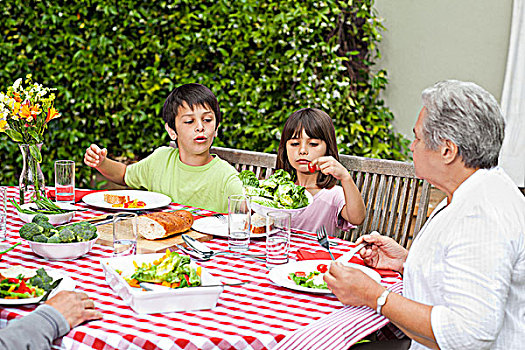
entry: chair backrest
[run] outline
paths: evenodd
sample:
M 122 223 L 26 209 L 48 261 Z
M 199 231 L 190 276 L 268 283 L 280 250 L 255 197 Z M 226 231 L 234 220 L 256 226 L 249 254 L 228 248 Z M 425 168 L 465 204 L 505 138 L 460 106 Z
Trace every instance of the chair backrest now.
M 366 208 L 366 216 L 363 224 L 347 232 L 341 232 L 338 237 L 353 241 L 363 234 L 367 234 L 375 230 L 394 239 L 403 246 L 408 248 L 411 242 L 426 221 L 430 195 L 430 183 L 416 178 L 414 168 L 412 163 L 390 160 L 376 159 L 345 155 L 340 155 L 340 161 L 350 172 L 364 200 Z M 275 154 L 250 151 L 220 147 L 211 147 L 211 153 L 216 154 L 221 158 L 227 161 L 239 171 L 248 169 L 254 172 L 259 179 L 266 179 L 274 172 L 277 155 Z M 169 144 L 176 147 L 173 142 Z
M 366 214 L 364 222 L 356 228 L 342 234 L 344 239 L 353 241 L 363 234 L 367 234 L 375 230 L 384 235 L 390 236 L 407 249 L 412 241 L 416 236 L 426 220 L 430 196 L 430 183 L 416 178 L 413 163 L 389 160 L 368 158 L 345 155 L 340 155 L 340 161 L 350 172 L 363 197 L 366 208 Z
M 250 151 L 235 149 L 220 147 L 212 147 L 210 152 L 218 155 L 221 159 L 225 160 L 236 168 L 239 172 L 245 170 L 250 170 L 254 172 L 258 179 L 267 179 L 274 172 L 276 163 L 277 155 L 275 154 Z

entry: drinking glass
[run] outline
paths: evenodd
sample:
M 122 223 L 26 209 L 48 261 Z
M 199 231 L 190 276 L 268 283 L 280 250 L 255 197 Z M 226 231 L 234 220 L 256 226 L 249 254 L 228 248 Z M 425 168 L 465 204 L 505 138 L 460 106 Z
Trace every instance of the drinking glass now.
M 75 195 L 75 164 L 73 160 L 59 160 L 55 162 L 55 198 L 56 202 L 74 203 Z
M 291 213 L 273 211 L 266 214 L 266 230 L 267 234 L 266 241 L 266 267 L 271 268 L 288 262 L 289 245 L 291 232 Z
M 113 256 L 135 255 L 137 248 L 137 213 L 119 212 L 114 215 L 113 220 Z
M 232 195 L 228 197 L 228 237 L 229 249 L 235 251 L 247 251 L 249 248 L 251 224 L 251 205 L 249 197 L 242 195 Z
M 0 187 L 0 241 L 2 241 L 6 240 L 7 233 L 6 229 L 7 219 L 7 188 L 5 187 Z

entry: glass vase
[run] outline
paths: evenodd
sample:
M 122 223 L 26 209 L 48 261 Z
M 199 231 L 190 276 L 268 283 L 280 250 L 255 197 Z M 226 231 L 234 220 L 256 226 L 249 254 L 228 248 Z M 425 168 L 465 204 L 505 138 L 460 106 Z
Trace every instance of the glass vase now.
M 22 153 L 23 159 L 23 166 L 19 181 L 19 194 L 20 204 L 29 203 L 33 196 L 37 198 L 45 196 L 45 188 L 44 177 L 39 163 L 30 149 L 31 145 L 27 144 L 20 144 L 19 147 Z M 39 152 L 43 144 L 36 144 L 37 145 Z

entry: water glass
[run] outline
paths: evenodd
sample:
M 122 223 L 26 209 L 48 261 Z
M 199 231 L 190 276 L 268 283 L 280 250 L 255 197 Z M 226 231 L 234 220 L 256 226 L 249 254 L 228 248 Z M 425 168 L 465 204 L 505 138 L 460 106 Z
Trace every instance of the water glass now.
M 2 241 L 6 240 L 7 232 L 6 228 L 7 222 L 7 188 L 5 187 L 0 187 L 0 241 Z
M 56 202 L 74 203 L 75 195 L 75 164 L 73 160 L 59 160 L 55 162 L 55 198 Z
M 113 220 L 113 255 L 116 256 L 135 255 L 137 248 L 137 213 L 119 212 L 114 215 Z
M 268 212 L 266 215 L 266 230 L 267 234 L 266 243 L 266 267 L 271 268 L 288 262 L 289 245 L 291 232 L 291 214 L 283 212 Z
M 251 224 L 251 205 L 249 197 L 242 195 L 232 195 L 228 197 L 228 237 L 229 249 L 235 251 L 247 251 L 249 248 Z

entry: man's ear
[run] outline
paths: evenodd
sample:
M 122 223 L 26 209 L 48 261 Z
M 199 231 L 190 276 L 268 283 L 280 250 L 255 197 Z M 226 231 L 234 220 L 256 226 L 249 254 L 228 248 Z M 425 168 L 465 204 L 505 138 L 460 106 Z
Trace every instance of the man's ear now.
M 177 134 L 173 129 L 169 127 L 167 123 L 165 123 L 165 129 L 170 137 L 171 139 L 171 140 L 175 141 L 177 138 Z
M 459 152 L 458 147 L 455 143 L 450 140 L 445 140 L 442 145 L 440 150 L 441 156 L 445 163 L 445 164 L 449 164 L 453 162 L 459 155 Z

